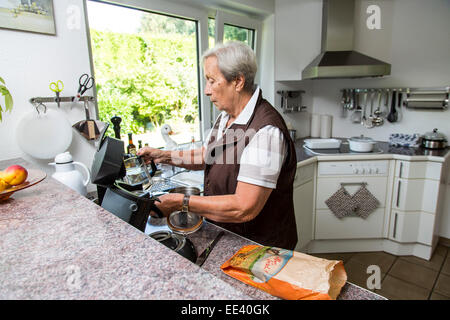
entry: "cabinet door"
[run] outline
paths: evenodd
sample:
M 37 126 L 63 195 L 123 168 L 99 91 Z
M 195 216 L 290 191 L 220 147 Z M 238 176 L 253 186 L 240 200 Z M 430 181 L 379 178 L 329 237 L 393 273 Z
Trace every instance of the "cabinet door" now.
M 275 1 L 275 78 L 277 81 L 288 80 L 301 80 L 301 75 L 302 71 L 316 56 L 320 54 L 321 48 L 322 10 L 322 0 L 310 0 L 306 1 L 290 0 L 285 0 L 281 1 Z
M 405 243 L 413 243 L 417 242 L 428 245 L 432 245 L 434 222 L 434 215 L 429 213 L 419 212 L 404 212 L 393 210 L 391 216 L 389 238 L 395 241 Z
M 313 204 L 314 198 L 314 183 L 312 179 L 310 181 L 294 188 L 294 205 L 297 228 L 298 238 L 298 242 L 295 251 L 305 251 L 301 248 L 303 248 L 312 240 L 313 236 L 313 213 L 314 208 Z

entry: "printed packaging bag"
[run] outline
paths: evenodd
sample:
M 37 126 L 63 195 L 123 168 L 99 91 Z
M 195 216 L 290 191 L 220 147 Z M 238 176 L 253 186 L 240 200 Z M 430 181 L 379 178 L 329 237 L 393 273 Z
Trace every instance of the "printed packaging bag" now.
M 330 260 L 319 258 L 298 252 L 272 247 L 268 247 L 256 245 L 248 245 L 243 247 L 221 266 L 221 269 L 228 275 L 236 279 L 265 291 L 273 295 L 284 299 L 295 300 L 327 300 L 336 299 L 347 280 L 347 276 L 342 261 Z

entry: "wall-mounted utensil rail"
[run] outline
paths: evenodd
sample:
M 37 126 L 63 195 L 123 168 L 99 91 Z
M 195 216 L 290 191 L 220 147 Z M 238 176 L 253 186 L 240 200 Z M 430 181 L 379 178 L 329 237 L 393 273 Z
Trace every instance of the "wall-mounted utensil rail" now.
M 359 94 L 367 94 L 380 93 L 385 95 L 389 99 L 391 94 L 396 92 L 404 97 L 400 100 L 401 104 L 398 107 L 402 106 L 415 109 L 432 109 L 445 110 L 449 107 L 450 86 L 445 87 L 417 88 L 402 87 L 380 88 L 346 88 L 341 90 L 343 97 L 350 97 L 349 93 L 358 95 Z M 347 109 L 352 110 L 352 104 L 346 103 Z
M 74 96 L 71 96 L 67 97 L 59 97 L 58 99 L 55 97 L 34 97 L 29 100 L 32 104 L 48 103 L 52 103 L 52 102 L 56 103 L 61 102 L 72 102 L 74 101 L 76 97 Z M 82 96 L 78 99 L 81 101 L 88 101 L 92 102 L 95 101 L 95 97 L 91 96 Z

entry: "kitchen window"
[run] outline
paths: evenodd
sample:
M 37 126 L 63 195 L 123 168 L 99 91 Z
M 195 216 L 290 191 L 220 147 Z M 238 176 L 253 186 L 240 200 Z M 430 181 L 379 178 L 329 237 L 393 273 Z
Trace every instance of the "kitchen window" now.
M 197 21 L 144 11 L 119 5 L 88 1 L 87 4 L 94 74 L 96 82 L 99 116 L 100 120 L 110 122 L 111 117 L 117 115 L 122 118 L 121 129 L 122 139 L 127 142 L 127 133 L 132 132 L 135 145 L 140 141 L 154 147 L 161 147 L 165 146 L 160 129 L 163 124 L 169 124 L 175 134 L 171 137 L 179 144 L 190 143 L 192 135 L 196 141 L 201 140 L 200 127 L 199 71 L 198 60 L 199 53 Z
M 134 132 L 133 139 L 136 146 L 139 139 L 153 147 L 160 147 L 164 145 L 159 129 L 163 123 L 168 123 L 178 135 L 172 136 L 178 144 L 190 142 L 192 136 L 201 141 L 219 113 L 204 93 L 204 78 L 200 58 L 204 51 L 218 42 L 233 40 L 243 41 L 251 46 L 259 57 L 261 38 L 261 21 L 252 19 L 247 16 L 214 9 L 215 15 L 210 17 L 211 8 L 201 8 L 187 5 L 182 2 L 149 2 L 144 5 L 140 1 L 130 0 L 103 1 L 97 0 L 87 0 L 86 8 L 90 33 L 91 65 L 93 75 L 96 79 L 96 88 L 98 113 L 100 120 L 110 122 L 111 116 L 118 115 L 122 117 L 122 135 L 125 142 L 128 132 Z M 113 50 L 114 54 L 107 54 L 107 50 Z M 256 76 L 256 84 L 259 80 L 259 71 Z M 165 101 L 162 97 L 168 98 L 169 104 Z

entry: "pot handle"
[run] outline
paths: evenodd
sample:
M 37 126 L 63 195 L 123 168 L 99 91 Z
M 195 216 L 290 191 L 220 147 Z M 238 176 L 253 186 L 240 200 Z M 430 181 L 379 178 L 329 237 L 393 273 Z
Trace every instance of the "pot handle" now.
M 73 162 L 74 165 L 78 165 L 84 169 L 86 173 L 87 178 L 86 179 L 83 183 L 85 187 L 86 186 L 87 186 L 90 181 L 90 173 L 88 169 L 83 163 L 79 162 Z

